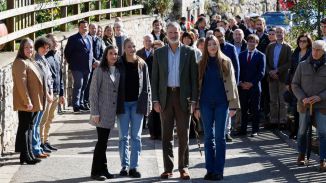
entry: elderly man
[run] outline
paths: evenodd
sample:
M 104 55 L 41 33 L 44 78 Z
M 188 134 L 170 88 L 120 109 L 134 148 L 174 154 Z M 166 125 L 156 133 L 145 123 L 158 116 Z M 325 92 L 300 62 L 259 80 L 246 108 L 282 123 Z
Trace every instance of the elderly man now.
M 180 27 L 178 23 L 174 22 L 170 22 L 167 26 L 167 33 L 168 45 L 158 49 L 154 53 L 152 72 L 152 98 L 155 111 L 161 114 L 162 126 L 162 143 L 164 166 L 164 171 L 161 175 L 162 180 L 172 177 L 174 157 L 173 152 L 173 139 L 174 123 L 176 123 L 177 132 L 179 144 L 178 153 L 179 163 L 178 167 L 181 179 L 190 179 L 188 168 L 189 162 L 189 149 L 188 145 L 189 141 L 189 119 L 190 115 L 189 106 L 195 107 L 198 95 L 198 68 L 196 61 L 195 51 L 191 48 L 180 43 Z
M 317 122 L 317 129 L 319 137 L 320 146 L 319 150 L 320 160 L 320 172 L 326 172 L 326 123 L 326 81 L 325 77 L 326 69 L 326 42 L 322 40 L 319 40 L 312 43 L 312 56 L 305 61 L 300 63 L 298 66 L 292 81 L 292 88 L 293 92 L 297 98 L 298 102 L 297 106 L 299 114 L 299 128 L 297 142 L 298 140 L 298 147 L 299 155 L 297 161 L 297 165 L 304 165 L 305 156 L 306 148 L 306 140 L 307 128 L 310 121 L 306 119 L 309 115 L 310 107 L 312 107 L 313 114 L 316 122 Z
M 247 42 L 244 38 L 244 33 L 242 29 L 235 29 L 233 33 L 233 41 L 229 42 L 234 45 L 236 49 L 238 55 L 242 52 L 247 50 Z

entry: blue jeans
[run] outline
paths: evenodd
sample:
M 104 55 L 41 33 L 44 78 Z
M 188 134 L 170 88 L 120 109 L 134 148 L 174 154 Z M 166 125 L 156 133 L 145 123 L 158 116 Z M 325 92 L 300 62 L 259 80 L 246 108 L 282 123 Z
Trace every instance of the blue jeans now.
M 320 150 L 320 160 L 325 160 L 326 158 L 326 115 L 321 113 L 317 110 L 315 112 L 315 119 L 317 123 L 317 129 L 320 145 L 319 152 Z M 299 128 L 297 138 L 298 145 L 298 149 L 299 153 L 306 153 L 307 138 L 306 137 L 309 121 L 309 111 L 305 112 L 307 113 L 299 113 Z
M 39 155 L 44 153 L 42 148 L 40 147 L 41 143 L 40 132 L 40 125 L 41 121 L 44 111 L 41 111 L 37 114 L 33 128 L 32 137 L 32 151 L 34 155 Z
M 84 93 L 86 89 L 90 74 L 90 72 L 72 71 L 71 70 L 74 81 L 73 88 L 73 97 L 72 99 L 73 107 L 78 107 L 84 104 Z
M 143 118 L 143 116 L 145 115 L 136 113 L 137 104 L 136 100 L 135 102 L 125 102 L 124 105 L 125 113 L 123 114 L 118 115 L 118 119 L 119 139 L 119 150 L 120 154 L 121 166 L 124 167 L 137 168 L 138 166 L 138 162 L 141 150 L 141 138 Z M 131 153 L 130 158 L 129 158 L 129 145 L 128 138 L 129 128 L 129 124 L 130 126 L 131 149 Z M 129 165 L 129 160 L 130 159 L 130 163 Z
M 205 142 L 204 141 L 205 151 L 205 159 L 207 172 L 214 173 L 223 174 L 224 170 L 225 158 L 226 151 L 225 130 L 228 119 L 229 121 L 228 113 L 229 111 L 227 103 L 223 104 L 218 104 L 215 102 L 201 102 L 200 105 L 201 118 L 202 118 L 205 137 L 204 136 Z

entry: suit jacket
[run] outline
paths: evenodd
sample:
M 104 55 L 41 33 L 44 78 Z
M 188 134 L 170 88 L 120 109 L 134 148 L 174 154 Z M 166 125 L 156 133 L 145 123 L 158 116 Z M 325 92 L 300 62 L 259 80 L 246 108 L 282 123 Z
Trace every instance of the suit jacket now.
M 247 49 L 247 41 L 243 39 L 242 42 L 241 48 L 241 52 L 248 50 Z M 233 39 L 230 43 L 233 45 L 235 44 Z
M 157 38 L 155 35 L 154 31 L 152 31 L 151 34 L 153 35 L 154 39 L 154 40 L 160 40 L 164 42 L 167 41 L 165 39 L 166 35 L 162 32 L 161 31 L 160 38 L 158 39 Z
M 69 37 L 68 40 L 67 44 L 65 48 L 64 53 L 66 59 L 69 65 L 69 69 L 74 70 L 72 71 L 90 72 L 92 71 L 93 55 L 92 40 L 90 36 L 86 34 L 86 39 L 88 40 L 90 45 L 88 49 L 80 33 L 78 33 Z
M 192 101 L 197 101 L 198 93 L 198 67 L 196 63 L 196 59 L 195 52 L 192 48 L 185 45 L 181 44 L 180 53 L 180 63 L 179 67 L 180 79 L 180 101 L 181 107 L 185 112 L 188 111 L 188 99 Z M 153 102 L 160 102 L 162 109 L 164 110 L 166 106 L 167 99 L 168 67 L 168 44 L 163 47 L 155 50 L 153 60 L 151 86 L 152 84 L 152 96 Z
M 259 40 L 259 43 L 257 47 L 257 49 L 261 52 L 265 54 L 267 46 L 268 46 L 270 42 L 267 34 L 265 32 Z
M 105 47 L 105 45 L 103 39 L 97 36 L 95 38 L 91 37 L 92 41 L 93 52 L 93 56 L 95 60 L 100 61 L 102 60 L 103 54 Z
M 248 64 L 248 50 L 240 53 L 239 55 L 240 71 L 240 82 L 251 82 L 253 85 L 252 89 L 257 89 L 261 92 L 261 85 L 260 83 L 265 73 L 266 61 L 265 55 L 261 52 L 259 50 L 255 49 L 252 54 L 252 58 Z
M 137 55 L 145 61 L 148 67 L 149 76 L 151 79 L 152 65 L 153 61 L 154 49 L 151 50 L 153 51 L 151 51 L 149 56 L 147 57 L 146 53 L 145 48 L 143 48 L 139 50 L 136 52 L 136 56 Z
M 272 43 L 271 45 L 270 43 L 266 49 L 266 71 L 267 75 L 271 70 L 273 70 L 277 69 L 278 71 L 279 80 L 284 83 L 285 83 L 288 70 L 290 68 L 291 64 L 291 58 L 292 52 L 291 47 L 290 45 L 286 43 L 282 43 L 282 47 L 280 52 L 278 65 L 277 68 L 274 68 L 274 59 L 273 61 L 274 55 L 274 50 L 276 43 Z
M 30 112 L 35 112 L 43 110 L 46 98 L 46 96 L 43 85 L 43 80 L 36 65 L 35 61 L 19 59 L 16 59 L 13 63 L 12 67 L 13 85 L 13 103 L 14 111 L 27 111 L 27 105 L 32 103 L 33 108 Z
M 120 76 L 119 68 L 117 66 L 115 73 L 115 81 L 113 82 L 110 76 L 109 69 L 104 69 L 101 67 L 97 67 L 94 71 L 91 84 L 90 91 L 90 112 L 91 116 L 100 116 L 100 123 L 96 124 L 91 121 L 90 123 L 95 126 L 110 129 L 114 127 L 117 107 L 117 101 Z
M 234 46 L 231 44 L 226 42 L 223 44 L 221 44 L 221 49 L 224 54 L 228 57 L 229 57 L 231 61 L 234 68 L 236 81 L 238 84 L 239 80 L 240 69 L 239 65 L 238 54 L 237 54 L 235 46 Z

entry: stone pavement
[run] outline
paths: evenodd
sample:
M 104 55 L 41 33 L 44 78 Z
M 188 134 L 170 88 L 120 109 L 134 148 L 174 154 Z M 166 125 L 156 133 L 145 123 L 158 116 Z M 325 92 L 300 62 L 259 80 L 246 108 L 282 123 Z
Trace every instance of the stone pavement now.
M 57 117 L 52 127 L 51 143 L 61 149 L 51 154 L 51 157 L 36 165 L 19 165 L 19 159 L 17 154 L 7 157 L 8 161 L 0 169 L 0 183 L 10 182 L 14 183 L 27 182 L 39 183 L 52 182 L 66 183 L 83 182 L 94 182 L 89 178 L 93 151 L 97 139 L 95 128 L 87 123 L 90 114 L 85 114 L 75 115 L 68 112 Z M 235 139 L 234 142 L 227 144 L 227 157 L 224 178 L 223 182 L 326 182 L 326 173 L 320 173 L 316 170 L 317 164 L 317 156 L 313 155 L 312 165 L 308 167 L 299 167 L 295 164 L 297 155 L 293 141 L 288 140 L 280 134 L 276 135 L 271 132 L 263 131 L 261 135 L 255 138 L 248 137 Z M 149 139 L 148 130 L 144 130 L 142 138 L 143 144 L 143 148 L 140 161 L 140 171 L 142 174 L 142 179 L 134 179 L 126 177 L 118 177 L 105 182 L 197 182 L 204 182 L 203 177 L 206 173 L 205 169 L 204 158 L 200 156 L 195 139 L 190 140 L 190 166 L 189 170 L 192 178 L 190 181 L 180 181 L 178 172 L 175 170 L 173 178 L 168 180 L 160 180 L 159 176 L 163 169 L 161 141 Z M 107 154 L 109 171 L 114 174 L 118 174 L 120 170 L 120 162 L 118 150 L 118 130 L 115 128 L 110 135 Z M 175 165 L 177 165 L 177 148 L 175 148 Z M 174 144 L 177 145 L 177 139 Z

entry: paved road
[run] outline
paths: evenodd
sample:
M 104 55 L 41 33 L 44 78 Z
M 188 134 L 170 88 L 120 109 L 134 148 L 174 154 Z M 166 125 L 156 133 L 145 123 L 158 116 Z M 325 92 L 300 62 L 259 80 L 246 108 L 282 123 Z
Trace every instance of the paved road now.
M 10 182 L 14 183 L 27 182 L 39 183 L 52 182 L 66 183 L 79 182 L 93 182 L 89 177 L 94 146 L 97 138 L 95 128 L 87 123 L 89 116 L 88 114 L 75 115 L 68 112 L 66 114 L 59 116 L 53 126 L 51 140 L 53 145 L 57 146 L 60 150 L 51 154 L 51 157 L 36 165 L 18 165 L 18 155 L 9 156 L 8 161 L 5 166 L 0 167 L 0 182 Z M 318 156 L 313 156 L 313 166 L 307 167 L 300 167 L 296 166 L 296 152 L 293 146 L 293 142 L 281 139 L 273 133 L 264 131 L 261 135 L 255 138 L 248 137 L 244 138 L 237 138 L 234 142 L 227 144 L 227 158 L 224 179 L 222 182 L 326 182 L 326 173 L 320 173 L 316 171 L 317 164 L 316 160 Z M 167 181 L 160 180 L 159 176 L 163 169 L 161 141 L 149 139 L 148 131 L 144 129 L 142 137 L 143 143 L 143 148 L 140 161 L 140 171 L 142 174 L 142 179 L 137 179 L 118 177 L 106 182 L 180 182 L 179 175 L 176 169 L 173 178 Z M 204 157 L 200 157 L 195 140 L 190 140 L 190 172 L 192 179 L 184 182 L 204 182 L 203 177 L 206 172 L 205 170 Z M 118 134 L 117 129 L 113 129 L 110 140 L 109 139 L 107 155 L 109 171 L 114 174 L 118 174 L 120 170 L 120 163 L 118 151 Z M 177 146 L 175 149 L 175 163 L 177 166 Z

